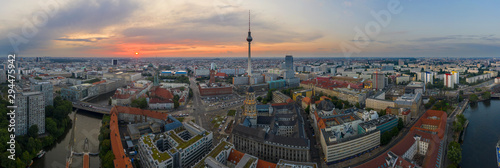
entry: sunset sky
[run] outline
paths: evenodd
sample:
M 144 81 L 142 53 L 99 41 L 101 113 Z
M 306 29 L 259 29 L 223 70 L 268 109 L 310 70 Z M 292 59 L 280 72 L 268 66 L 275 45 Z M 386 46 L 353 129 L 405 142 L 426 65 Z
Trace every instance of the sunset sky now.
M 40 0 L 40 4 L 32 0 L 4 0 L 0 6 L 0 51 L 5 54 L 16 51 L 11 42 L 18 43 L 18 53 L 22 56 L 89 57 L 133 57 L 137 51 L 141 57 L 247 57 L 248 10 L 251 10 L 252 49 L 252 57 L 282 57 L 286 54 L 292 54 L 297 57 L 348 57 L 343 53 L 342 46 L 356 46 L 362 39 L 357 39 L 356 28 L 366 34 L 365 26 L 379 25 L 379 33 L 372 33 L 361 48 L 357 46 L 358 51 L 348 56 L 357 57 L 467 57 L 500 56 L 500 1 L 467 1 L 463 0 L 435 1 L 406 0 L 396 1 L 384 0 L 368 1 L 364 0 L 344 1 L 309 0 L 200 0 L 196 1 L 186 0 L 148 0 Z M 389 12 L 390 18 L 385 26 L 378 22 L 372 13 Z M 400 2 L 397 13 L 391 13 L 388 6 L 396 4 Z M 57 5 L 49 5 L 53 12 L 44 11 L 46 5 L 55 3 Z M 36 32 L 29 28 L 31 24 L 36 25 Z

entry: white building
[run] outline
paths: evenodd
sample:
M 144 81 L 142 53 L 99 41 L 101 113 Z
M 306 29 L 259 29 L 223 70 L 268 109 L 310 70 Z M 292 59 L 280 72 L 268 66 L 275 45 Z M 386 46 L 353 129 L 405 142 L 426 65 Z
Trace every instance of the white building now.
M 452 74 L 454 78 L 454 84 L 459 84 L 459 72 L 455 71 L 452 71 Z
M 451 74 L 447 73 L 445 74 L 444 75 L 444 83 L 446 87 L 450 88 L 454 88 L 455 80 L 455 76 Z
M 434 75 L 432 72 L 425 72 L 425 77 L 423 81 L 423 82 L 427 84 L 427 83 L 431 83 L 431 84 L 433 83 Z
M 212 145 L 213 134 L 190 121 L 188 121 L 181 126 L 167 132 L 156 135 L 146 135 L 141 137 L 138 142 L 138 155 L 141 160 L 142 167 L 154 168 L 177 167 L 188 167 L 198 162 L 209 152 Z

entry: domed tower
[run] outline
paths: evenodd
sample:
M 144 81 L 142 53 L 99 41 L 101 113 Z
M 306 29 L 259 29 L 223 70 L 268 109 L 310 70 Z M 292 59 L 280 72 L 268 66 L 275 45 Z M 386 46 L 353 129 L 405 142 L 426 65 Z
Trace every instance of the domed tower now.
M 256 109 L 255 92 L 251 85 L 246 93 L 246 98 L 244 102 L 244 111 L 243 115 L 248 119 L 249 119 L 252 127 L 256 127 L 257 125 L 257 113 Z
M 251 41 L 254 39 L 251 37 L 250 24 L 250 10 L 249 12 L 249 28 L 248 35 L 246 39 L 248 43 L 248 67 L 247 71 L 249 78 L 251 75 L 252 70 L 251 61 Z

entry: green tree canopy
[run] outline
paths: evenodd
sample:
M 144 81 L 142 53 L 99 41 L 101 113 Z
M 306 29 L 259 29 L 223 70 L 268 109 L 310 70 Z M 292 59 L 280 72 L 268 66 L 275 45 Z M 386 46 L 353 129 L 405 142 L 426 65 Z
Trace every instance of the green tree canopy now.
M 38 136 L 38 132 L 39 130 L 37 125 L 33 125 L 28 129 L 28 133 L 29 137 L 37 138 Z
M 486 93 L 485 91 L 482 95 L 482 98 L 485 99 L 490 99 L 491 98 L 491 94 L 488 90 Z
M 137 99 L 136 99 L 131 102 L 131 106 L 134 107 L 143 109 L 147 108 L 147 102 L 145 98 L 139 98 Z
M 477 95 L 475 94 L 473 94 L 469 96 L 469 99 L 470 101 L 475 103 L 476 102 L 479 100 Z
M 448 155 L 448 159 L 450 159 L 453 163 L 458 164 L 461 162 L 462 156 L 462 150 L 460 144 L 458 142 L 452 141 L 449 145 L 447 155 Z

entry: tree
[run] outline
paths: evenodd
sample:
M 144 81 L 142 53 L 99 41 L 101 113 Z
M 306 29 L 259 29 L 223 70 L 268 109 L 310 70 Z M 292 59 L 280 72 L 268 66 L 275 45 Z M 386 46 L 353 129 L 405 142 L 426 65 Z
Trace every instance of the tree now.
M 31 160 L 31 159 L 30 155 L 28 151 L 25 151 L 22 153 L 21 160 L 25 165 L 29 165 L 29 164 Z
M 111 148 L 111 143 L 109 139 L 106 139 L 102 141 L 101 146 L 102 150 L 106 152 L 110 150 Z
M 448 160 L 449 158 L 451 162 L 452 160 L 452 163 L 459 164 L 461 162 L 462 156 L 462 150 L 460 144 L 457 142 L 454 141 L 450 142 L 448 149 Z
M 464 125 L 467 120 L 463 114 L 459 114 L 456 116 L 458 121 L 463 125 Z
M 404 123 L 402 119 L 400 117 L 398 120 L 398 126 L 397 126 L 400 131 L 404 126 Z
M 459 122 L 454 121 L 453 124 L 453 130 L 456 132 L 461 132 L 463 129 L 463 125 Z
M 28 129 L 28 133 L 29 137 L 37 138 L 38 136 L 38 132 L 39 130 L 37 125 L 33 125 Z
M 45 124 L 46 124 L 45 126 L 47 131 L 51 134 L 55 134 L 56 133 L 58 128 L 57 127 L 57 123 L 51 118 L 46 118 Z
M 476 103 L 478 100 L 478 96 L 475 94 L 471 94 L 473 95 L 470 95 L 469 99 L 471 102 Z
M 45 109 L 45 116 L 48 117 L 52 117 L 53 115 L 54 110 L 55 110 L 54 106 L 50 105 L 48 106 L 46 106 Z
M 53 115 L 55 119 L 61 121 L 62 119 L 67 117 L 67 113 L 65 107 L 62 106 L 64 105 L 58 105 L 55 109 Z
M 261 102 L 263 98 L 259 96 L 259 97 L 256 98 L 257 101 Z
M 178 100 L 174 100 L 174 109 L 177 109 L 180 105 Z
M 111 168 L 114 167 L 113 162 L 113 161 L 115 157 L 111 150 L 107 152 L 104 156 L 102 160 L 102 167 L 108 168 L 107 167 Z
M 147 108 L 147 102 L 145 98 L 138 98 L 140 99 L 136 99 L 131 102 L 131 106 L 134 107 L 143 109 Z
M 273 90 L 269 90 L 267 94 L 267 99 L 268 101 L 272 101 L 272 91 L 275 91 Z
M 15 161 L 12 160 L 7 157 L 11 154 L 11 153 L 7 151 L 5 151 L 2 155 L 0 159 L 0 166 L 3 167 L 16 167 L 16 165 Z
M 360 105 L 358 101 L 355 105 L 355 107 L 359 109 L 360 108 L 362 107 Z
M 482 94 L 482 98 L 486 100 L 491 98 L 491 93 L 487 91 Z
M 380 110 L 382 111 L 378 112 L 378 115 L 381 116 L 387 115 L 386 114 L 386 110 Z
M 34 137 L 29 137 L 28 141 L 26 145 L 26 149 L 33 154 L 37 152 L 42 148 L 41 143 L 42 142 L 38 139 L 32 138 Z
M 176 109 L 180 106 L 179 101 L 180 97 L 178 95 L 174 95 L 173 101 L 174 103 L 174 108 Z

